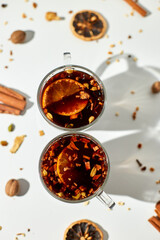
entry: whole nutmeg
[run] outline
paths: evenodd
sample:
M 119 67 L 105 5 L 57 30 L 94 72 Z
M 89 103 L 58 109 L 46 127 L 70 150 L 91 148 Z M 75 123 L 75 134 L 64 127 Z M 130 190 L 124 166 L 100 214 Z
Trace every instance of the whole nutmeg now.
M 11 42 L 15 44 L 22 43 L 24 42 L 26 35 L 26 33 L 25 32 L 21 30 L 16 30 L 18 31 L 14 31 L 11 35 L 10 40 L 13 41 Z
M 5 191 L 7 195 L 11 197 L 17 195 L 19 191 L 19 189 L 20 189 L 18 180 L 14 179 L 10 179 L 7 183 L 5 187 Z
M 158 82 L 153 83 L 152 87 L 151 90 L 152 88 L 152 93 L 156 93 L 160 92 L 160 81 L 156 81 Z

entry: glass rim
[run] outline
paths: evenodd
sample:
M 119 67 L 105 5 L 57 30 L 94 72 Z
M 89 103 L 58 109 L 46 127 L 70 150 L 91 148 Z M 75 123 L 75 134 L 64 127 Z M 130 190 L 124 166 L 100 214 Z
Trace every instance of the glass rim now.
M 75 131 L 79 131 L 90 128 L 90 127 L 94 125 L 102 115 L 104 111 L 106 103 L 107 96 L 106 91 L 104 85 L 102 81 L 94 72 L 87 68 L 79 65 L 69 64 L 71 65 L 63 65 L 54 69 L 51 71 L 44 77 L 39 85 L 37 93 L 37 102 L 38 108 L 42 116 L 50 125 L 55 127 L 56 128 L 66 131 L 70 131 L 74 132 Z M 44 87 L 47 82 L 53 75 L 53 73 L 57 72 L 58 71 L 64 69 L 64 71 L 67 67 L 72 68 L 78 68 L 85 71 L 89 72 L 94 78 L 101 86 L 101 90 L 103 91 L 103 101 L 104 101 L 102 109 L 100 113 L 94 121 L 83 126 L 75 128 L 68 128 L 57 125 L 59 124 L 54 123 L 48 119 L 44 113 L 44 112 L 41 106 L 41 98 L 42 100 L 41 92 L 43 91 Z
M 90 135 L 85 133 L 74 131 L 76 132 L 70 132 L 61 134 L 57 136 L 48 142 L 48 143 L 44 148 L 40 156 L 39 161 L 39 176 L 42 184 L 45 190 L 53 197 L 63 202 L 70 203 L 79 203 L 87 201 L 93 198 L 99 194 L 99 193 L 103 191 L 105 185 L 108 179 L 110 171 L 110 162 L 109 157 L 107 152 L 102 145 L 97 139 Z M 82 135 L 82 136 L 90 138 L 94 143 L 99 144 L 105 154 L 107 163 L 107 173 L 104 181 L 102 185 L 90 196 L 83 199 L 77 200 L 70 200 L 62 198 L 59 197 L 48 189 L 42 177 L 41 172 L 41 165 L 42 159 L 44 155 L 55 141 L 56 141 L 60 138 L 68 136 L 72 135 Z

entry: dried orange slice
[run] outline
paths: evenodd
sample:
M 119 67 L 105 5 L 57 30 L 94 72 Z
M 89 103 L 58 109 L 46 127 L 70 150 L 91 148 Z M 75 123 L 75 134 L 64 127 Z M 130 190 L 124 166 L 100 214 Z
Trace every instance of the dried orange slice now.
M 65 185 L 73 185 L 73 183 L 76 183 L 79 175 L 82 173 L 78 171 L 77 172 L 76 165 L 76 161 L 73 160 L 77 157 L 76 151 L 77 152 L 76 150 L 71 150 L 73 149 L 69 147 L 65 147 L 67 148 L 64 148 L 60 154 L 59 153 L 57 164 L 57 172 L 60 179 Z
M 82 99 L 80 95 L 78 95 L 83 89 L 84 91 L 84 86 L 80 83 L 72 79 L 60 79 L 50 84 L 44 91 L 42 101 L 42 107 L 44 108 L 48 108 L 46 107 L 51 106 L 53 112 L 59 114 L 59 115 L 70 116 L 77 113 L 81 112 L 86 106 L 88 102 L 88 99 Z
M 72 18 L 71 21 L 71 30 L 74 35 L 79 38 L 83 40 L 89 41 L 96 40 L 104 36 L 105 32 L 106 32 L 107 26 L 106 20 L 102 17 L 102 15 L 97 12 L 89 10 L 78 11 Z
M 103 233 L 101 229 L 94 223 L 93 222 L 88 220 L 83 219 L 72 223 L 66 230 L 64 234 L 64 240 L 103 240 Z

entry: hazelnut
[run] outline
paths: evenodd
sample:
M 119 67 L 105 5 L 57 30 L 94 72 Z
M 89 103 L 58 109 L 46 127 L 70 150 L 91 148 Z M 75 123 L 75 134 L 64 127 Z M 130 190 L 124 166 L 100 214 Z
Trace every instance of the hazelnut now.
M 7 183 L 5 187 L 5 191 L 7 195 L 11 197 L 17 195 L 19 191 L 19 184 L 18 180 L 12 179 L 10 179 Z
M 151 90 L 152 88 L 152 93 L 156 93 L 160 92 L 160 81 L 156 81 L 158 82 L 153 83 L 152 87 Z
M 15 44 L 22 43 L 24 42 L 26 35 L 26 33 L 25 32 L 21 30 L 16 30 L 18 31 L 14 31 L 11 35 L 10 40 L 13 41 L 11 42 Z

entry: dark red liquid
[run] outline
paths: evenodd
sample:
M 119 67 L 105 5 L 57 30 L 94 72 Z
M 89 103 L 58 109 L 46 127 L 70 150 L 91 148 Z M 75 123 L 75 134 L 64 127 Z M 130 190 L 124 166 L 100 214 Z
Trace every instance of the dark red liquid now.
M 77 128 L 88 125 L 90 123 L 94 121 L 100 114 L 103 108 L 104 102 L 104 93 L 101 85 L 90 75 L 86 73 L 79 71 L 73 70 L 70 74 L 66 71 L 61 72 L 50 78 L 43 89 L 42 98 L 43 100 L 43 94 L 46 88 L 52 84 L 54 82 L 60 79 L 71 79 L 76 81 L 80 83 L 84 86 L 84 91 L 89 95 L 88 99 L 84 99 L 76 98 L 78 94 L 74 94 L 70 96 L 65 97 L 61 100 L 57 102 L 53 103 L 51 103 L 43 108 L 43 110 L 46 116 L 48 112 L 52 115 L 52 119 L 50 118 L 48 119 L 57 125 L 62 127 L 71 128 Z M 80 103 L 85 105 L 84 109 L 78 113 L 76 117 L 71 115 L 67 116 L 65 116 L 58 113 L 60 113 L 64 111 L 68 113 L 74 111 L 77 105 L 81 104 Z
M 106 156 L 101 146 L 96 143 L 89 138 L 79 135 L 71 135 L 62 138 L 56 141 L 47 151 L 44 155 L 41 164 L 41 174 L 44 182 L 48 189 L 55 194 L 60 197 L 66 199 L 73 200 L 77 200 L 82 199 L 94 194 L 94 193 L 103 183 L 106 177 L 108 168 Z M 65 160 L 61 156 L 65 156 Z

